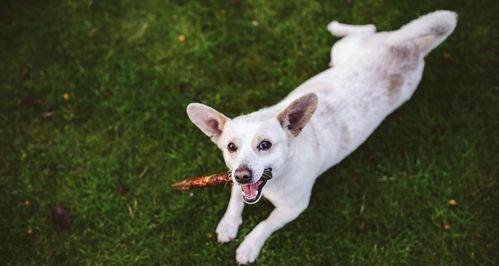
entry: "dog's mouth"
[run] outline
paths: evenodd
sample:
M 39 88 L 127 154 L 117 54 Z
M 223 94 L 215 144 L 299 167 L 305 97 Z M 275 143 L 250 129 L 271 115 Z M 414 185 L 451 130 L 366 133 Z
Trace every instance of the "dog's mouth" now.
M 272 169 L 270 168 L 266 168 L 263 173 L 261 177 L 255 182 L 250 184 L 241 184 L 242 196 L 244 201 L 249 204 L 253 204 L 259 201 L 262 195 L 262 190 L 268 180 L 272 178 Z

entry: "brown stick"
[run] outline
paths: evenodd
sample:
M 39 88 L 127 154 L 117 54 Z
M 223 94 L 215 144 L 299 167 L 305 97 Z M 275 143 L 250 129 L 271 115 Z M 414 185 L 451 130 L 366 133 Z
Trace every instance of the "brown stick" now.
M 210 186 L 215 186 L 225 184 L 232 184 L 231 176 L 230 172 L 220 174 L 216 174 L 194 178 L 184 180 L 171 185 L 171 189 L 182 190 L 187 190 L 193 188 L 198 188 Z

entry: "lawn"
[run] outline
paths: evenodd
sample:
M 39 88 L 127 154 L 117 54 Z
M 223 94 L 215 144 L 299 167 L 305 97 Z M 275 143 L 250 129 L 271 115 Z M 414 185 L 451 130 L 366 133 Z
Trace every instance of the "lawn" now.
M 455 33 L 427 57 L 423 80 L 412 99 L 389 117 L 359 149 L 318 179 L 308 209 L 297 219 L 270 237 L 256 262 L 262 265 L 497 265 L 498 237 L 499 95 L 498 58 L 497 1 L 440 0 L 436 1 L 214 1 L 1 1 L 0 11 L 0 265 L 231 265 L 235 263 L 235 250 L 246 234 L 272 211 L 272 205 L 263 199 L 259 204 L 246 207 L 238 239 L 228 245 L 218 245 L 214 228 L 225 211 L 230 189 L 221 187 L 187 192 L 172 191 L 168 185 L 184 178 L 226 170 L 220 152 L 186 117 L 185 108 L 189 102 L 203 102 L 231 116 L 249 112 L 275 103 L 308 78 L 328 67 L 330 46 L 337 40 L 324 28 L 333 19 L 349 23 L 375 23 L 380 31 L 395 29 L 418 16 L 437 9 L 450 9 L 459 13 L 459 21 Z M 63 214 L 53 215 L 57 207 Z

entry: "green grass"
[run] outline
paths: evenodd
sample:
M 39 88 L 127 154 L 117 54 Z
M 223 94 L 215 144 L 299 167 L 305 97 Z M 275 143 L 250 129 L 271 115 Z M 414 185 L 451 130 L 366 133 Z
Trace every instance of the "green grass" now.
M 420 1 L 305 1 L 242 1 L 234 6 L 228 1 L 205 2 L 131 1 L 1 1 L 0 13 L 0 264 L 25 265 L 154 265 L 231 265 L 235 263 L 235 250 L 245 235 L 271 212 L 271 204 L 265 201 L 245 209 L 244 220 L 237 239 L 226 246 L 217 244 L 214 230 L 225 209 L 229 195 L 228 188 L 197 190 L 191 194 L 171 191 L 168 185 L 183 178 L 225 170 L 220 152 L 186 117 L 185 108 L 188 103 L 198 101 L 208 104 L 233 117 L 277 102 L 299 84 L 327 67 L 330 47 L 335 40 L 324 28 L 333 19 L 351 23 L 376 23 L 380 31 L 394 29 L 424 13 L 438 9 L 450 9 L 459 12 L 459 24 L 454 34 L 428 57 L 424 77 L 413 98 L 388 118 L 362 146 L 344 161 L 319 178 L 308 209 L 297 219 L 269 238 L 256 262 L 262 265 L 497 265 L 498 237 L 499 94 L 498 59 L 497 2 L 492 0 L 478 2 L 459 0 Z M 53 206 L 64 206 L 70 213 L 72 225 L 70 232 L 59 232 L 51 221 L 50 213 Z M 44 99 L 43 105 L 18 106 L 17 101 L 27 95 Z M 116 194 L 118 185 L 127 188 L 124 197 Z M 449 199 L 457 200 L 457 208 L 448 207 Z M 54 112 L 50 118 L 43 118 L 42 112 Z M 187 36 L 184 43 L 177 41 L 180 34 Z M 450 231 L 442 229 L 445 222 L 451 225 Z M 70 99 L 64 100 L 63 93 L 69 93 Z

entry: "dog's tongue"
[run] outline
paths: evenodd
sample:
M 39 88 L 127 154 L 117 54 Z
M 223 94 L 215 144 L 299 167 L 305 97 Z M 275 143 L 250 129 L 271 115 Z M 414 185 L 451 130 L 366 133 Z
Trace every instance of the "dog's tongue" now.
M 256 182 L 256 183 L 244 185 L 242 185 L 242 190 L 245 197 L 250 199 L 256 197 L 258 189 L 259 183 L 261 182 Z

